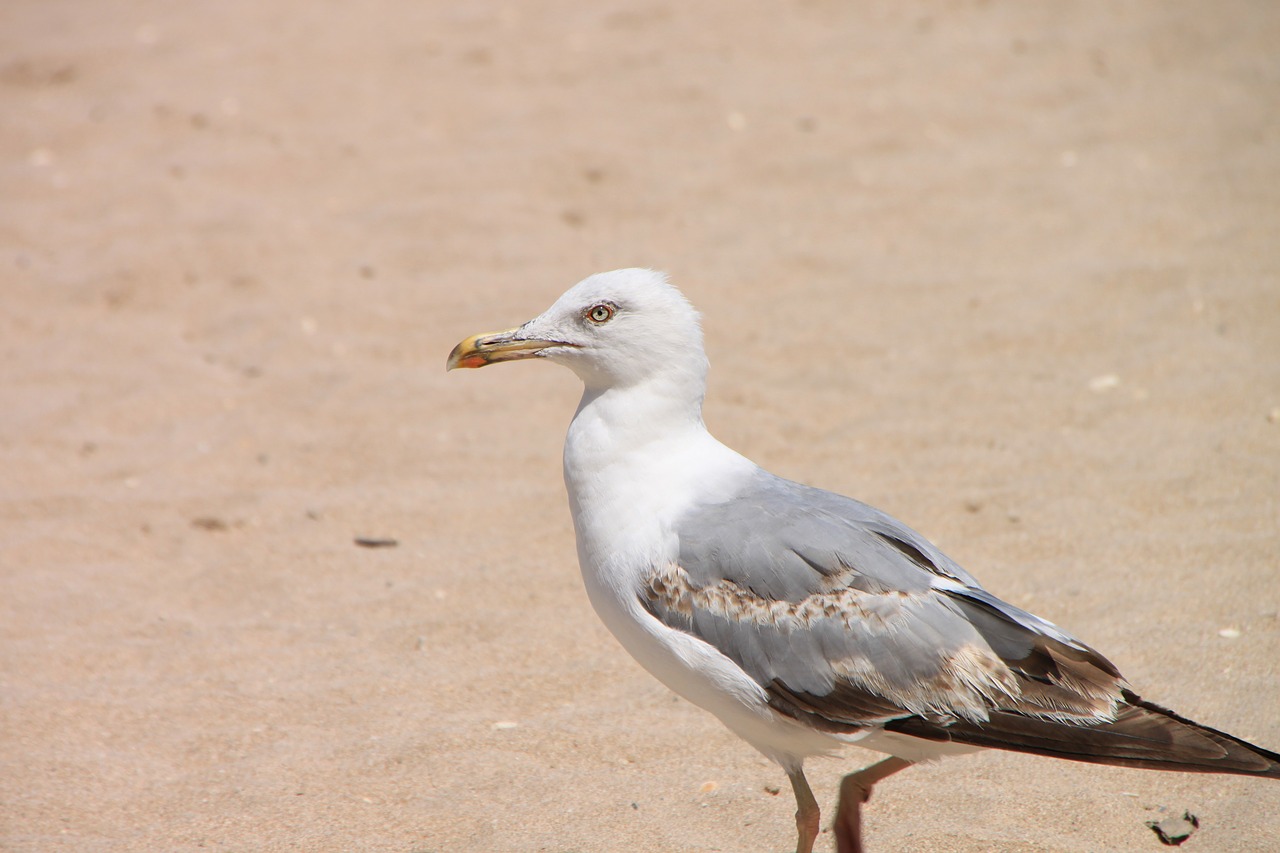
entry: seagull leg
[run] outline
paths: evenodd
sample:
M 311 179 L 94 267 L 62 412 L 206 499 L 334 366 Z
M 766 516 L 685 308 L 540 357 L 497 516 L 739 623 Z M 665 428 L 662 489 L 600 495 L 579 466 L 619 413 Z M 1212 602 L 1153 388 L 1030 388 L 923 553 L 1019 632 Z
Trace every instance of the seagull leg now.
M 801 768 L 797 768 L 793 771 L 788 771 L 788 777 L 793 788 L 797 804 L 796 819 L 798 834 L 796 853 L 812 853 L 814 843 L 819 831 L 820 819 L 820 809 Z
M 913 763 L 897 757 L 890 757 L 857 772 L 845 776 L 841 783 L 837 812 L 833 827 L 836 838 L 837 853 L 864 853 L 861 838 L 861 805 L 869 799 L 874 785 L 883 779 L 907 767 Z

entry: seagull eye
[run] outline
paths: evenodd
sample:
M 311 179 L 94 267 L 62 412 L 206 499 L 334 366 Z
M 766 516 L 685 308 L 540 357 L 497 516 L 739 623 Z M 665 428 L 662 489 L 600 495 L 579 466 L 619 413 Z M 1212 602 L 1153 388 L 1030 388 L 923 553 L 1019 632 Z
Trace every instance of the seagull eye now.
M 596 324 L 602 324 L 607 322 L 615 315 L 615 307 L 607 303 L 601 303 L 589 308 L 586 312 L 586 316 L 589 321 Z

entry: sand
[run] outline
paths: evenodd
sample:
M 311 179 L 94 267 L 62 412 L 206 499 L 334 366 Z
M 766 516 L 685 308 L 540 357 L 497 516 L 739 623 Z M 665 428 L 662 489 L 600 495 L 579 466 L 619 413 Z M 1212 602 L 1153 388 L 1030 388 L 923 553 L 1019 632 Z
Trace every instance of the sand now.
M 445 375 L 444 356 L 462 336 L 522 322 L 587 273 L 636 264 L 667 270 L 704 312 L 712 372 L 706 420 L 719 437 L 777 473 L 874 502 L 931 537 L 998 594 L 1070 629 L 1112 658 L 1144 697 L 1280 750 L 1280 7 L 1250 2 L 729 3 L 375 3 L 10 0 L 0 12 L 0 842 L 5 851 L 785 851 L 794 844 L 793 803 L 780 771 L 639 669 L 598 623 L 581 590 L 558 459 L 579 388 L 572 374 L 540 363 Z M 1187 851 L 1280 850 L 1280 783 L 1104 768 L 987 752 L 910 771 L 881 784 L 867 814 L 871 851 L 1159 851 L 1146 821 L 1190 809 L 1202 822 Z M 810 768 L 821 803 L 831 805 L 838 776 L 875 757 L 854 750 Z M 355 537 L 394 538 L 395 547 L 360 547 Z

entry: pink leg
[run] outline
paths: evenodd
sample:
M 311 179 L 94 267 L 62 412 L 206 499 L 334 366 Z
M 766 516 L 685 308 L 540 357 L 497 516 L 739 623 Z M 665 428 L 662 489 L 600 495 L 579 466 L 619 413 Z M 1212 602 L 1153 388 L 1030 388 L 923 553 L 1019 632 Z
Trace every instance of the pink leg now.
M 835 834 L 838 853 L 864 853 L 861 837 L 861 805 L 869 799 L 874 785 L 881 780 L 911 765 L 909 761 L 895 757 L 890 757 L 860 771 L 845 776 L 841 783 L 838 807 L 833 829 Z
M 812 853 L 814 843 L 819 831 L 820 819 L 820 809 L 801 768 L 797 768 L 794 772 L 787 773 L 797 801 L 796 823 L 798 832 L 796 853 Z

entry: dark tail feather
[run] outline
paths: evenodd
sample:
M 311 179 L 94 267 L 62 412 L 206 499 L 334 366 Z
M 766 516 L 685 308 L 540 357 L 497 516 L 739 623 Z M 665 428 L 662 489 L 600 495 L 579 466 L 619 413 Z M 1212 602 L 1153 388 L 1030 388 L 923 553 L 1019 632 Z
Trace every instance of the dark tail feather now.
M 1126 691 L 1115 721 L 1099 725 L 1080 725 L 1041 719 L 1013 712 L 994 712 L 986 724 L 960 720 L 944 726 L 916 717 L 896 720 L 886 725 L 887 729 L 921 738 L 1032 753 L 1077 761 L 1150 769 L 1247 775 L 1280 779 L 1280 754 L 1256 746 L 1233 736 L 1198 724 Z

